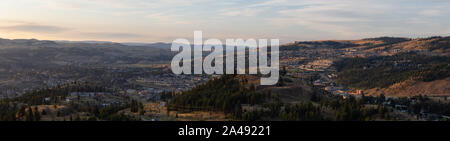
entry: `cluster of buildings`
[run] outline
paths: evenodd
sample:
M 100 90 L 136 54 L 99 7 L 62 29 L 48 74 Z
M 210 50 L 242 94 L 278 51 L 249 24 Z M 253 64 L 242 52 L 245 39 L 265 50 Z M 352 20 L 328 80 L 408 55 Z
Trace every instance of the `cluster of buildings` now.
M 319 60 L 315 60 L 306 64 L 299 65 L 299 67 L 298 68 L 303 70 L 310 71 L 324 71 L 330 68 L 330 67 L 333 63 L 333 61 L 329 59 L 323 59 Z
M 123 95 L 115 94 L 117 93 L 107 92 L 70 92 L 68 96 L 66 97 L 64 101 L 68 104 L 73 102 L 75 101 L 79 103 L 87 102 L 92 104 L 96 104 L 103 107 L 107 107 L 111 105 L 119 105 L 124 104 L 126 103 L 125 99 L 122 99 Z M 48 97 L 43 100 L 47 101 L 51 100 L 50 97 Z
M 188 90 L 196 86 L 209 80 L 211 76 L 201 75 L 178 75 L 170 73 L 164 73 L 166 74 L 158 75 L 154 75 L 146 77 L 138 77 L 135 81 L 138 85 L 146 86 L 142 89 L 152 92 L 150 93 L 160 93 L 165 91 L 168 92 L 179 92 Z

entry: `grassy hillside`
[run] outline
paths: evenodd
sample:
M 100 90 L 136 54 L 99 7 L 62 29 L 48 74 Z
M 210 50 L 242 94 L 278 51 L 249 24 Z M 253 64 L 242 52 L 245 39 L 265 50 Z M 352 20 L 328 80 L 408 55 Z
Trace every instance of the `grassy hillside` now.
M 430 56 L 420 55 L 416 53 L 402 53 L 391 56 L 381 56 L 365 58 L 346 58 L 333 64 L 337 68 L 338 74 L 337 82 L 344 85 L 357 88 L 363 88 L 367 89 L 374 88 L 384 88 L 394 84 L 408 80 L 417 80 L 426 82 L 445 78 L 450 76 L 450 57 L 446 56 Z

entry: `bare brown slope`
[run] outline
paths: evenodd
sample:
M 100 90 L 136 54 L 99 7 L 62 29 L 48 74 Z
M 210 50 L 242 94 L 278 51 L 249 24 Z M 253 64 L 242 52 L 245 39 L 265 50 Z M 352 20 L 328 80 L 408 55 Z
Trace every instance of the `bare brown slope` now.
M 409 80 L 399 83 L 393 85 L 387 88 L 376 88 L 367 90 L 364 92 L 368 95 L 377 95 L 384 94 L 387 96 L 402 97 L 407 96 L 405 97 L 415 96 L 421 94 L 421 95 L 436 96 L 450 96 L 450 77 L 445 79 L 432 81 L 430 82 L 415 81 Z
M 393 53 L 400 52 L 417 51 L 428 52 L 439 53 L 437 54 L 445 53 L 449 53 L 450 51 L 450 37 L 432 37 L 428 38 L 422 38 L 410 40 L 408 41 L 400 42 L 392 44 L 388 44 L 372 48 L 367 48 L 366 52 L 371 52 L 383 50 L 384 51 L 388 51 Z
M 365 52 L 378 53 L 385 55 L 391 55 L 400 52 L 405 52 L 414 51 L 425 52 L 433 54 L 442 55 L 448 55 L 450 52 L 450 37 L 435 37 L 423 38 L 411 39 L 407 38 L 387 37 L 381 37 L 377 38 L 372 38 L 357 40 L 331 40 L 309 41 L 304 41 L 291 43 L 280 46 L 283 47 L 295 47 L 318 48 L 323 48 L 346 49 L 354 49 Z

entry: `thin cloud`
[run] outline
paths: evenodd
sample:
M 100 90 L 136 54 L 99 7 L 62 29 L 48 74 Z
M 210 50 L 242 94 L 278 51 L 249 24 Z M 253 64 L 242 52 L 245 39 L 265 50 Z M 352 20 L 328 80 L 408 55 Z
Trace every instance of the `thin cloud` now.
M 22 32 L 37 33 L 54 34 L 63 32 L 68 30 L 70 29 L 62 27 L 49 25 L 31 24 L 20 24 L 22 25 L 18 25 L 6 26 L 0 27 L 0 29 L 12 32 Z
M 315 5 L 311 5 L 292 9 L 283 9 L 278 11 L 279 16 L 275 18 L 269 19 L 267 21 L 280 27 L 287 27 L 298 26 L 329 34 L 339 38 L 361 38 L 361 36 L 377 36 L 382 35 L 386 36 L 391 35 L 400 34 L 408 36 L 415 34 L 429 31 L 433 31 L 431 27 L 436 27 L 436 23 L 445 23 L 446 19 L 431 19 L 426 17 L 436 17 L 442 15 L 442 9 L 438 9 L 428 10 L 438 5 L 447 9 L 449 5 L 443 4 L 439 4 L 440 1 L 436 1 L 423 4 L 423 7 L 417 8 L 416 5 L 422 3 L 419 1 L 408 1 L 408 3 L 404 3 L 397 1 L 386 1 L 382 0 L 376 1 L 366 0 L 360 1 L 352 0 L 338 1 L 332 1 L 328 2 L 320 1 Z M 276 3 L 281 1 L 286 2 L 282 0 L 272 0 L 271 3 Z M 420 11 L 420 13 L 412 12 L 410 11 Z M 441 34 L 438 30 L 435 34 Z M 397 3 L 402 3 L 401 6 Z M 319 34 L 317 33 L 309 33 L 312 34 Z M 260 4 L 264 5 L 268 4 Z
M 220 15 L 229 16 L 247 16 L 247 17 L 251 16 L 255 16 L 262 12 L 265 9 L 256 9 L 244 8 L 246 9 L 238 10 L 222 10 L 223 13 Z
M 131 38 L 139 38 L 143 36 L 139 34 L 128 33 L 110 32 L 82 32 L 84 33 L 79 33 L 81 36 L 90 38 L 107 39 L 114 39 Z
M 439 16 L 443 13 L 439 10 L 433 9 L 426 9 L 428 10 L 424 10 L 419 13 L 420 15 L 425 16 L 431 16 L 429 17 L 435 16 Z

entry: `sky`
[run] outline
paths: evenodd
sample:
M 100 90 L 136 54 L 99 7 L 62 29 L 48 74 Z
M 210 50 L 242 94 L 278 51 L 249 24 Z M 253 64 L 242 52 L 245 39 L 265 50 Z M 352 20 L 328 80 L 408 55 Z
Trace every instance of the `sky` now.
M 434 36 L 450 36 L 450 0 L 444 0 L 226 0 L 89 0 L 0 0 L 0 38 L 19 39 L 61 40 L 82 41 L 89 40 L 123 42 L 171 42 L 178 38 L 192 39 L 194 30 L 201 30 L 205 39 L 210 38 L 217 38 L 221 40 L 241 38 L 246 39 L 279 39 L 283 43 L 310 40 L 339 40 L 356 39 L 385 36 L 408 37 L 414 38 Z

